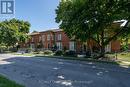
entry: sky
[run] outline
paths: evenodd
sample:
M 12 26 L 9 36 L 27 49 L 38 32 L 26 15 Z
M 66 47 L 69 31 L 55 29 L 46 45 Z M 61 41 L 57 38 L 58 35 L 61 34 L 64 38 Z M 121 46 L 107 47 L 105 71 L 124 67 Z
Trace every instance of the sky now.
M 48 29 L 58 28 L 58 24 L 56 23 L 55 22 L 55 16 L 56 18 L 55 9 L 56 9 L 58 5 L 60 0 L 15 0 L 15 18 L 23 20 L 28 21 L 31 23 L 31 27 L 30 32 L 34 31 L 34 30 L 39 31 L 50 30 Z

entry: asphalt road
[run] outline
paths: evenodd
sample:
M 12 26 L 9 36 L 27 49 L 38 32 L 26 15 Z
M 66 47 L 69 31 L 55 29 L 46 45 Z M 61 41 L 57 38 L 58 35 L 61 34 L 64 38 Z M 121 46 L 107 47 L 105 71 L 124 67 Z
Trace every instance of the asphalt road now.
M 130 87 L 130 68 L 121 67 L 116 65 L 106 64 L 96 63 L 88 62 L 74 61 L 70 60 L 54 59 L 44 58 L 26 57 L 16 56 L 8 54 L 0 54 L 0 74 L 1 74 L 7 77 L 12 80 L 16 81 L 16 82 L 24 85 L 27 87 Z

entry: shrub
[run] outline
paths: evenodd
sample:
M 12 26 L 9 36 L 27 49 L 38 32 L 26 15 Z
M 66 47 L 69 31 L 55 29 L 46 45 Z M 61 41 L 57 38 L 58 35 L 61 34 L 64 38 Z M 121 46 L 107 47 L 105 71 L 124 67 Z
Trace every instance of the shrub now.
M 67 56 L 76 56 L 76 53 L 77 52 L 73 51 L 69 50 L 71 51 L 66 51 L 64 55 Z
M 9 48 L 9 51 L 13 52 L 17 52 L 18 51 L 16 47 L 11 47 L 13 48 Z
M 37 52 L 33 52 L 33 54 L 40 54 L 40 52 L 38 50 Z
M 4 46 L 0 46 L 0 53 L 4 53 L 2 52 L 9 50 Z
M 45 56 L 46 55 L 50 55 L 54 53 L 50 50 L 47 50 L 43 52 Z
M 121 48 L 122 51 L 125 51 L 129 49 L 129 46 L 127 45 L 123 45 Z
M 63 55 L 63 51 L 59 50 L 55 52 L 56 57 L 57 56 L 59 56 Z
M 89 51 L 86 52 L 86 57 L 90 57 L 91 56 L 91 52 Z
M 26 53 L 30 53 L 34 50 L 31 48 L 27 48 L 25 52 Z
M 64 45 L 63 51 L 65 52 L 67 49 L 66 45 L 65 47 Z

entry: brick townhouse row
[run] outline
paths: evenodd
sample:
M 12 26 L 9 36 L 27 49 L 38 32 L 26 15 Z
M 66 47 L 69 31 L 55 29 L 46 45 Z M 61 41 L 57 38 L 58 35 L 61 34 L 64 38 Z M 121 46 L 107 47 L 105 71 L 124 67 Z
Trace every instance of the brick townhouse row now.
M 49 49 L 50 50 L 54 49 L 59 50 L 67 50 L 76 51 L 78 52 L 82 50 L 87 50 L 88 48 L 87 44 L 89 43 L 87 41 L 86 44 L 82 45 L 81 42 L 77 41 L 74 40 L 69 38 L 62 29 L 53 29 L 49 30 L 40 32 L 37 32 L 29 34 L 30 38 L 26 43 L 21 44 L 21 48 L 27 48 L 29 47 L 34 49 L 39 48 L 41 48 L 45 50 Z M 120 41 L 117 40 L 115 41 L 110 42 L 110 44 L 106 46 L 105 50 L 107 51 L 105 52 L 111 52 L 120 51 L 121 46 L 120 45 Z M 90 44 L 94 47 L 93 48 L 95 47 L 95 43 L 92 41 L 88 44 Z

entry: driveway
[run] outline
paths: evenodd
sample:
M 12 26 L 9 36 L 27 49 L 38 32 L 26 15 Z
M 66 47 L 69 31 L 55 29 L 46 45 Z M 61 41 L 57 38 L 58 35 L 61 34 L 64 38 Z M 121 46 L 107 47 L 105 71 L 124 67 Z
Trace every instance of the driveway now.
M 105 64 L 99 63 L 85 62 L 69 60 L 55 59 L 44 58 L 26 57 L 19 56 L 7 54 L 0 54 L 0 74 L 1 74 L 7 77 L 12 80 L 16 81 L 17 83 L 25 85 L 27 87 L 130 87 L 130 68 L 122 67 L 117 65 Z

